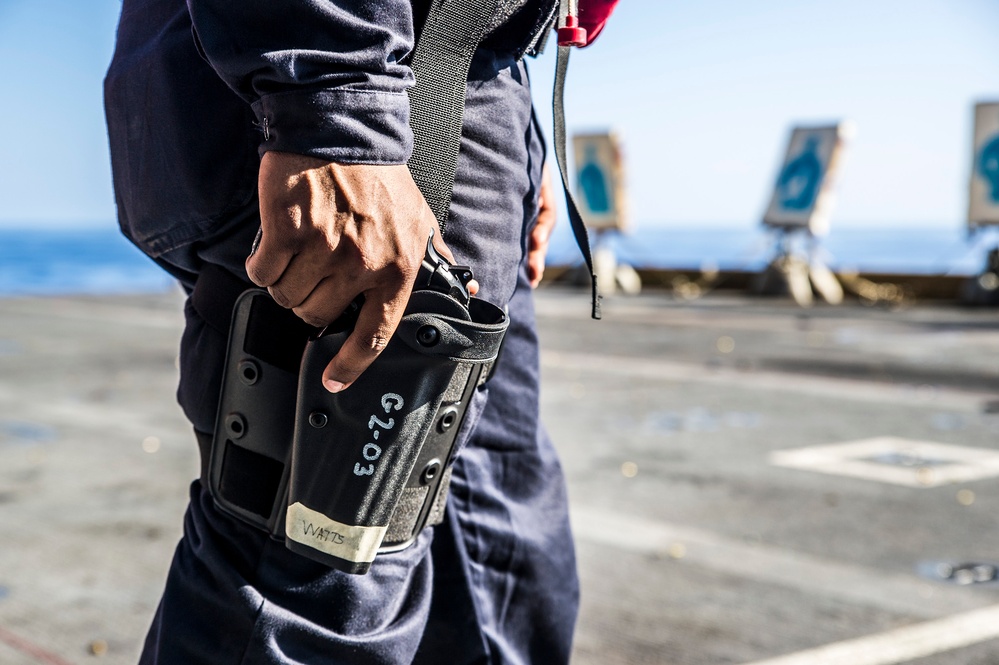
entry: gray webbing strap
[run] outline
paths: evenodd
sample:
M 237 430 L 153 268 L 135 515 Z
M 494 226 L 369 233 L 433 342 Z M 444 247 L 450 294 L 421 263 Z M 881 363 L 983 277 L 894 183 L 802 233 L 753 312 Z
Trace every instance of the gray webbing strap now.
M 600 295 L 598 291 L 597 280 L 594 270 L 587 230 L 571 193 L 567 175 L 565 118 L 564 109 L 564 86 L 571 47 L 559 45 L 558 49 L 553 98 L 554 144 L 556 157 L 562 180 L 570 223 L 576 242 L 583 256 L 590 276 L 592 293 L 592 318 L 601 319 Z
M 438 221 L 442 235 L 446 229 L 460 145 L 467 78 L 472 58 L 499 6 L 499 0 L 433 0 L 430 10 L 411 60 L 416 84 L 410 91 L 410 124 L 414 134 L 414 147 L 408 166 L 416 183 Z M 570 48 L 559 46 L 553 100 L 555 151 L 565 193 L 570 224 L 590 275 L 592 294 L 592 318 L 601 319 L 600 302 L 587 231 L 570 191 L 567 175 L 565 148 L 564 87 Z
M 447 225 L 460 144 L 468 74 L 473 56 L 497 10 L 499 0 L 433 0 L 410 63 L 417 84 L 409 90 L 410 108 L 410 123 L 414 136 L 414 148 L 408 166 L 414 180 L 437 219 L 442 237 Z M 407 488 L 392 514 L 386 538 L 387 543 L 402 543 L 412 538 L 428 496 L 426 488 Z M 427 524 L 440 524 L 451 471 L 449 466 L 444 481 L 438 488 Z
M 409 90 L 410 104 L 410 124 L 414 132 L 414 148 L 408 164 L 414 179 L 438 221 L 442 235 L 446 228 L 460 144 L 467 78 L 472 58 L 479 43 L 484 36 L 498 7 L 498 0 L 433 0 L 430 10 L 412 57 L 411 65 L 417 84 Z

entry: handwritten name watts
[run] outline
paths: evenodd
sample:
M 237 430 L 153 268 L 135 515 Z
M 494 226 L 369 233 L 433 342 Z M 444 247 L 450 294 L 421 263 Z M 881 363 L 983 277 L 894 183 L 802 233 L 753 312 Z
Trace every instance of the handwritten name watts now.
M 330 529 L 315 526 L 314 524 L 305 520 L 301 520 L 303 525 L 303 533 L 307 536 L 311 536 L 319 540 L 330 542 L 337 544 L 342 544 L 345 539 L 343 535 Z

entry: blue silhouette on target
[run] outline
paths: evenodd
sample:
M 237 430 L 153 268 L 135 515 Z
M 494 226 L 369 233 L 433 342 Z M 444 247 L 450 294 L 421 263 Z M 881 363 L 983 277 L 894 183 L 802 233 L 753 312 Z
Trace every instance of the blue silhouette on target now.
M 805 138 L 805 145 L 802 151 L 786 165 L 778 180 L 778 198 L 782 207 L 789 210 L 804 211 L 811 209 L 813 205 L 823 177 L 823 167 L 817 151 L 820 140 L 818 136 L 812 135 Z
M 987 181 L 990 187 L 989 199 L 994 203 L 999 203 L 999 135 L 995 135 L 982 149 L 977 160 L 977 169 L 982 178 Z
M 579 183 L 588 208 L 591 212 L 599 214 L 607 214 L 611 212 L 612 200 L 605 173 L 597 161 L 597 150 L 596 145 L 586 145 L 586 151 L 585 155 L 586 163 L 580 171 L 579 178 Z

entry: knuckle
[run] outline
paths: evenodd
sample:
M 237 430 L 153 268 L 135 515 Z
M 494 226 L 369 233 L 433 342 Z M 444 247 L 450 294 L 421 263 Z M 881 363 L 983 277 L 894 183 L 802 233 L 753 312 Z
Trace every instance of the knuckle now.
M 263 271 L 256 263 L 251 263 L 246 266 L 247 276 L 253 283 L 259 286 L 269 286 L 266 274 Z
M 350 341 L 353 351 L 349 355 L 357 365 L 365 367 L 388 346 L 391 336 L 387 335 L 380 331 L 372 333 L 361 333 L 356 330 Z
M 275 302 L 282 307 L 287 308 L 291 308 L 293 304 L 290 299 L 281 289 L 271 286 L 268 291 Z
M 368 350 L 376 354 L 380 354 L 387 346 L 390 338 L 379 334 L 368 337 L 366 341 Z
M 415 277 L 417 271 L 419 266 L 419 263 L 407 257 L 400 256 L 398 260 L 387 264 L 382 270 L 383 277 L 392 282 L 401 283 L 406 281 L 411 277 Z

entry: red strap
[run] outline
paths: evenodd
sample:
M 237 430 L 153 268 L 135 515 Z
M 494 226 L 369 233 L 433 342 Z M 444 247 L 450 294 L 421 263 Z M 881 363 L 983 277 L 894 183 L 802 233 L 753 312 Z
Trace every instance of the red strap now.
M 617 4 L 619 0 L 579 0 L 578 25 L 586 30 L 586 41 L 585 46 L 592 44 L 603 28 Z

